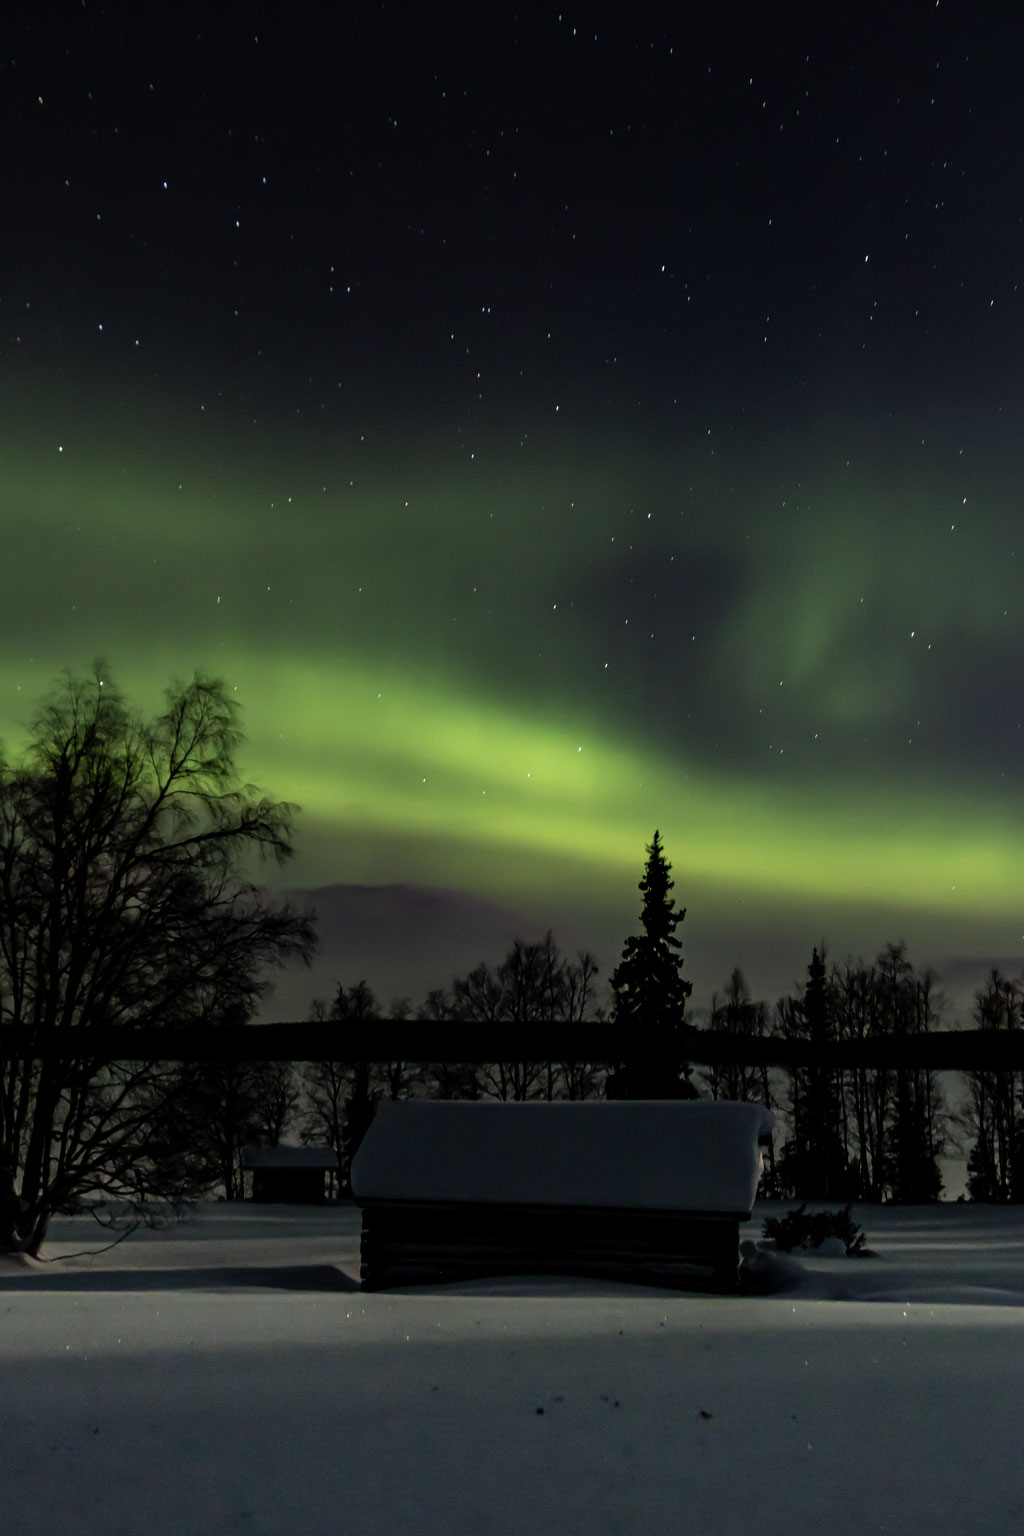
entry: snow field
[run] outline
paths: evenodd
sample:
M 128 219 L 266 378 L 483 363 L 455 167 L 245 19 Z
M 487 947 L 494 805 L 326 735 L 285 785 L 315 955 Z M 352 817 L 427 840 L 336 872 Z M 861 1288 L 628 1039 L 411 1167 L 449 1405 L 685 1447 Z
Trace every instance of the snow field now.
M 367 1296 L 351 1289 L 359 1240 L 357 1212 L 219 1207 L 166 1234 L 139 1233 L 108 1254 L 30 1270 L 10 1264 L 0 1279 L 0 1434 L 4 1471 L 4 1527 L 25 1536 L 215 1536 L 239 1530 L 265 1536 L 640 1536 L 883 1532 L 909 1536 L 1019 1536 L 1024 1529 L 1024 1213 L 947 1205 L 928 1212 L 857 1211 L 877 1260 L 802 1260 L 793 1292 L 760 1298 L 704 1298 L 596 1282 L 511 1280 Z M 61 1222 L 48 1251 L 55 1256 L 97 1241 L 86 1219 Z M 888 1301 L 823 1299 L 855 1291 L 900 1295 Z

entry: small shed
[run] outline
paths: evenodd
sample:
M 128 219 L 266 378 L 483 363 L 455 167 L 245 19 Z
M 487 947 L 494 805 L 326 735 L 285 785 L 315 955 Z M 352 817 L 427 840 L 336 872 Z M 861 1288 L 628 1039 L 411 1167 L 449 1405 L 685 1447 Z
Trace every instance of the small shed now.
M 740 1223 L 749 1220 L 774 1116 L 760 1105 L 721 1101 L 603 1101 L 518 1103 L 410 1100 L 382 1104 L 352 1163 L 352 1191 L 362 1210 L 361 1280 L 367 1289 L 491 1275 L 572 1274 L 636 1280 L 684 1289 L 727 1291 L 737 1288 Z
M 244 1149 L 242 1155 L 242 1169 L 252 1173 L 252 1201 L 262 1203 L 324 1204 L 326 1196 L 326 1176 L 338 1169 L 337 1154 L 329 1148 L 281 1146 L 270 1148 L 252 1147 Z

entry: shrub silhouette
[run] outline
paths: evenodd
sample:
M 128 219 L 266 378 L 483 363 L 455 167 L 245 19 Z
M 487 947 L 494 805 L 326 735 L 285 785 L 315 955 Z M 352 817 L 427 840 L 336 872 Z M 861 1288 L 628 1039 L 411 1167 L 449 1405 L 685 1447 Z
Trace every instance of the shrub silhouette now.
M 866 1238 L 864 1231 L 852 1220 L 850 1203 L 837 1212 L 827 1210 L 808 1213 L 805 1203 L 780 1218 L 767 1217 L 764 1223 L 764 1236 L 775 1241 L 777 1249 L 790 1253 L 797 1248 L 817 1249 L 827 1238 L 836 1237 L 842 1240 L 848 1255 L 862 1255 Z

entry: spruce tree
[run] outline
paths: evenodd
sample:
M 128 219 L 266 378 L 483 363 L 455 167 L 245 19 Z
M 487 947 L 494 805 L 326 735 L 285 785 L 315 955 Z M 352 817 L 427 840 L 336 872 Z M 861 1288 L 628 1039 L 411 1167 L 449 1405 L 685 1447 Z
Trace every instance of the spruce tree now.
M 627 938 L 620 963 L 611 979 L 617 1059 L 606 1083 L 606 1097 L 621 1099 L 676 1099 L 697 1097 L 684 1052 L 685 1008 L 693 986 L 682 974 L 681 943 L 674 932 L 685 917 L 685 909 L 676 912 L 669 863 L 664 854 L 659 831 L 655 830 L 639 888 L 642 894 L 641 923 L 644 932 Z
M 843 1142 L 839 1086 L 834 1072 L 820 1061 L 818 1052 L 836 1037 L 835 994 L 826 969 L 824 949 L 814 948 L 807 969 L 807 979 L 802 998 L 787 997 L 779 1002 L 779 1017 L 782 1034 L 790 1038 L 806 1040 L 815 1048 L 810 1065 L 789 1069 L 793 1138 L 785 1145 L 780 1163 L 782 1175 L 796 1198 L 824 1200 L 847 1197 L 852 1193 Z

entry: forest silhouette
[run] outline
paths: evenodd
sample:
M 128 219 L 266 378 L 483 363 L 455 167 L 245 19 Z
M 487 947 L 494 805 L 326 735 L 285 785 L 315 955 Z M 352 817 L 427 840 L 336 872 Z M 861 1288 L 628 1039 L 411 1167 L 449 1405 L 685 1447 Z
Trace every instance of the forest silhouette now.
M 812 948 L 803 988 L 770 1004 L 753 998 L 738 967 L 700 1019 L 686 1015 L 690 992 L 677 931 L 686 913 L 675 909 L 665 849 L 655 831 L 641 878 L 641 932 L 627 939 L 611 982 L 611 1010 L 601 1005 L 593 956 L 563 957 L 551 932 L 535 943 L 517 939 L 502 962 L 479 966 L 429 995 L 414 1016 L 428 1026 L 468 1025 L 477 1042 L 473 1057 L 486 1056 L 488 1036 L 508 1044 L 520 1031 L 534 1041 L 571 1027 L 584 1040 L 588 1024 L 613 1046 L 604 1059 L 362 1063 L 348 1068 L 334 1063 L 302 1068 L 319 1085 L 329 1071 L 333 1088 L 328 1114 L 317 1108 L 302 1124 L 302 1135 L 335 1145 L 343 1172 L 378 1102 L 412 1095 L 501 1099 L 670 1098 L 704 1097 L 762 1103 L 776 1114 L 777 1134 L 767 1153 L 761 1192 L 779 1199 L 930 1203 L 943 1195 L 942 1158 L 967 1156 L 967 1197 L 976 1201 L 1024 1200 L 1024 1072 L 1017 1065 L 977 1066 L 957 1075 L 964 1091 L 955 1097 L 938 1068 L 917 1062 L 927 1038 L 944 1027 L 945 1004 L 934 973 L 915 969 L 902 942 L 888 943 L 873 961 L 830 962 L 822 946 Z M 1010 981 L 995 970 L 975 1000 L 973 1025 L 983 1035 L 1024 1030 L 1024 980 Z M 362 982 L 316 1010 L 320 1020 L 384 1024 L 382 1008 Z M 736 1051 L 700 1052 L 704 1032 L 736 1039 Z M 687 1052 L 714 1058 L 700 1069 L 690 1066 Z M 786 1065 L 770 1064 L 771 1044 L 778 1045 Z M 405 1002 L 391 1018 L 411 1016 Z
M 136 716 L 99 665 L 90 679 L 67 678 L 36 715 L 25 760 L 0 766 L 0 1245 L 40 1248 L 51 1215 L 87 1197 L 113 1194 L 144 1214 L 219 1190 L 230 1201 L 246 1193 L 243 1150 L 299 1142 L 335 1151 L 344 1195 L 353 1157 L 381 1102 L 411 1097 L 528 1100 L 713 1098 L 761 1103 L 776 1114 L 776 1140 L 767 1148 L 762 1193 L 779 1198 L 920 1203 L 941 1198 L 942 1159 L 956 1152 L 967 1160 L 967 1197 L 992 1203 L 1024 1200 L 1024 1052 L 997 1057 L 980 1046 L 1024 1039 L 1024 983 L 994 971 L 975 999 L 971 1048 L 957 1101 L 927 1047 L 945 1034 L 943 1001 L 935 974 L 915 969 L 902 942 L 889 943 L 872 962 L 829 960 L 822 946 L 812 948 L 803 988 L 770 1004 L 752 996 L 738 967 L 701 1017 L 692 1013 L 670 863 L 657 829 L 645 851 L 638 930 L 626 938 L 604 1001 L 592 954 L 563 955 L 551 931 L 432 989 L 418 1006 L 402 998 L 385 1013 L 366 981 L 339 982 L 332 998 L 313 1002 L 306 1026 L 253 1026 L 269 967 L 308 959 L 315 943 L 315 915 L 272 900 L 244 867 L 254 857 L 288 858 L 295 807 L 263 797 L 237 777 L 238 709 L 222 683 L 200 676 L 169 688 L 165 710 L 149 723 Z

